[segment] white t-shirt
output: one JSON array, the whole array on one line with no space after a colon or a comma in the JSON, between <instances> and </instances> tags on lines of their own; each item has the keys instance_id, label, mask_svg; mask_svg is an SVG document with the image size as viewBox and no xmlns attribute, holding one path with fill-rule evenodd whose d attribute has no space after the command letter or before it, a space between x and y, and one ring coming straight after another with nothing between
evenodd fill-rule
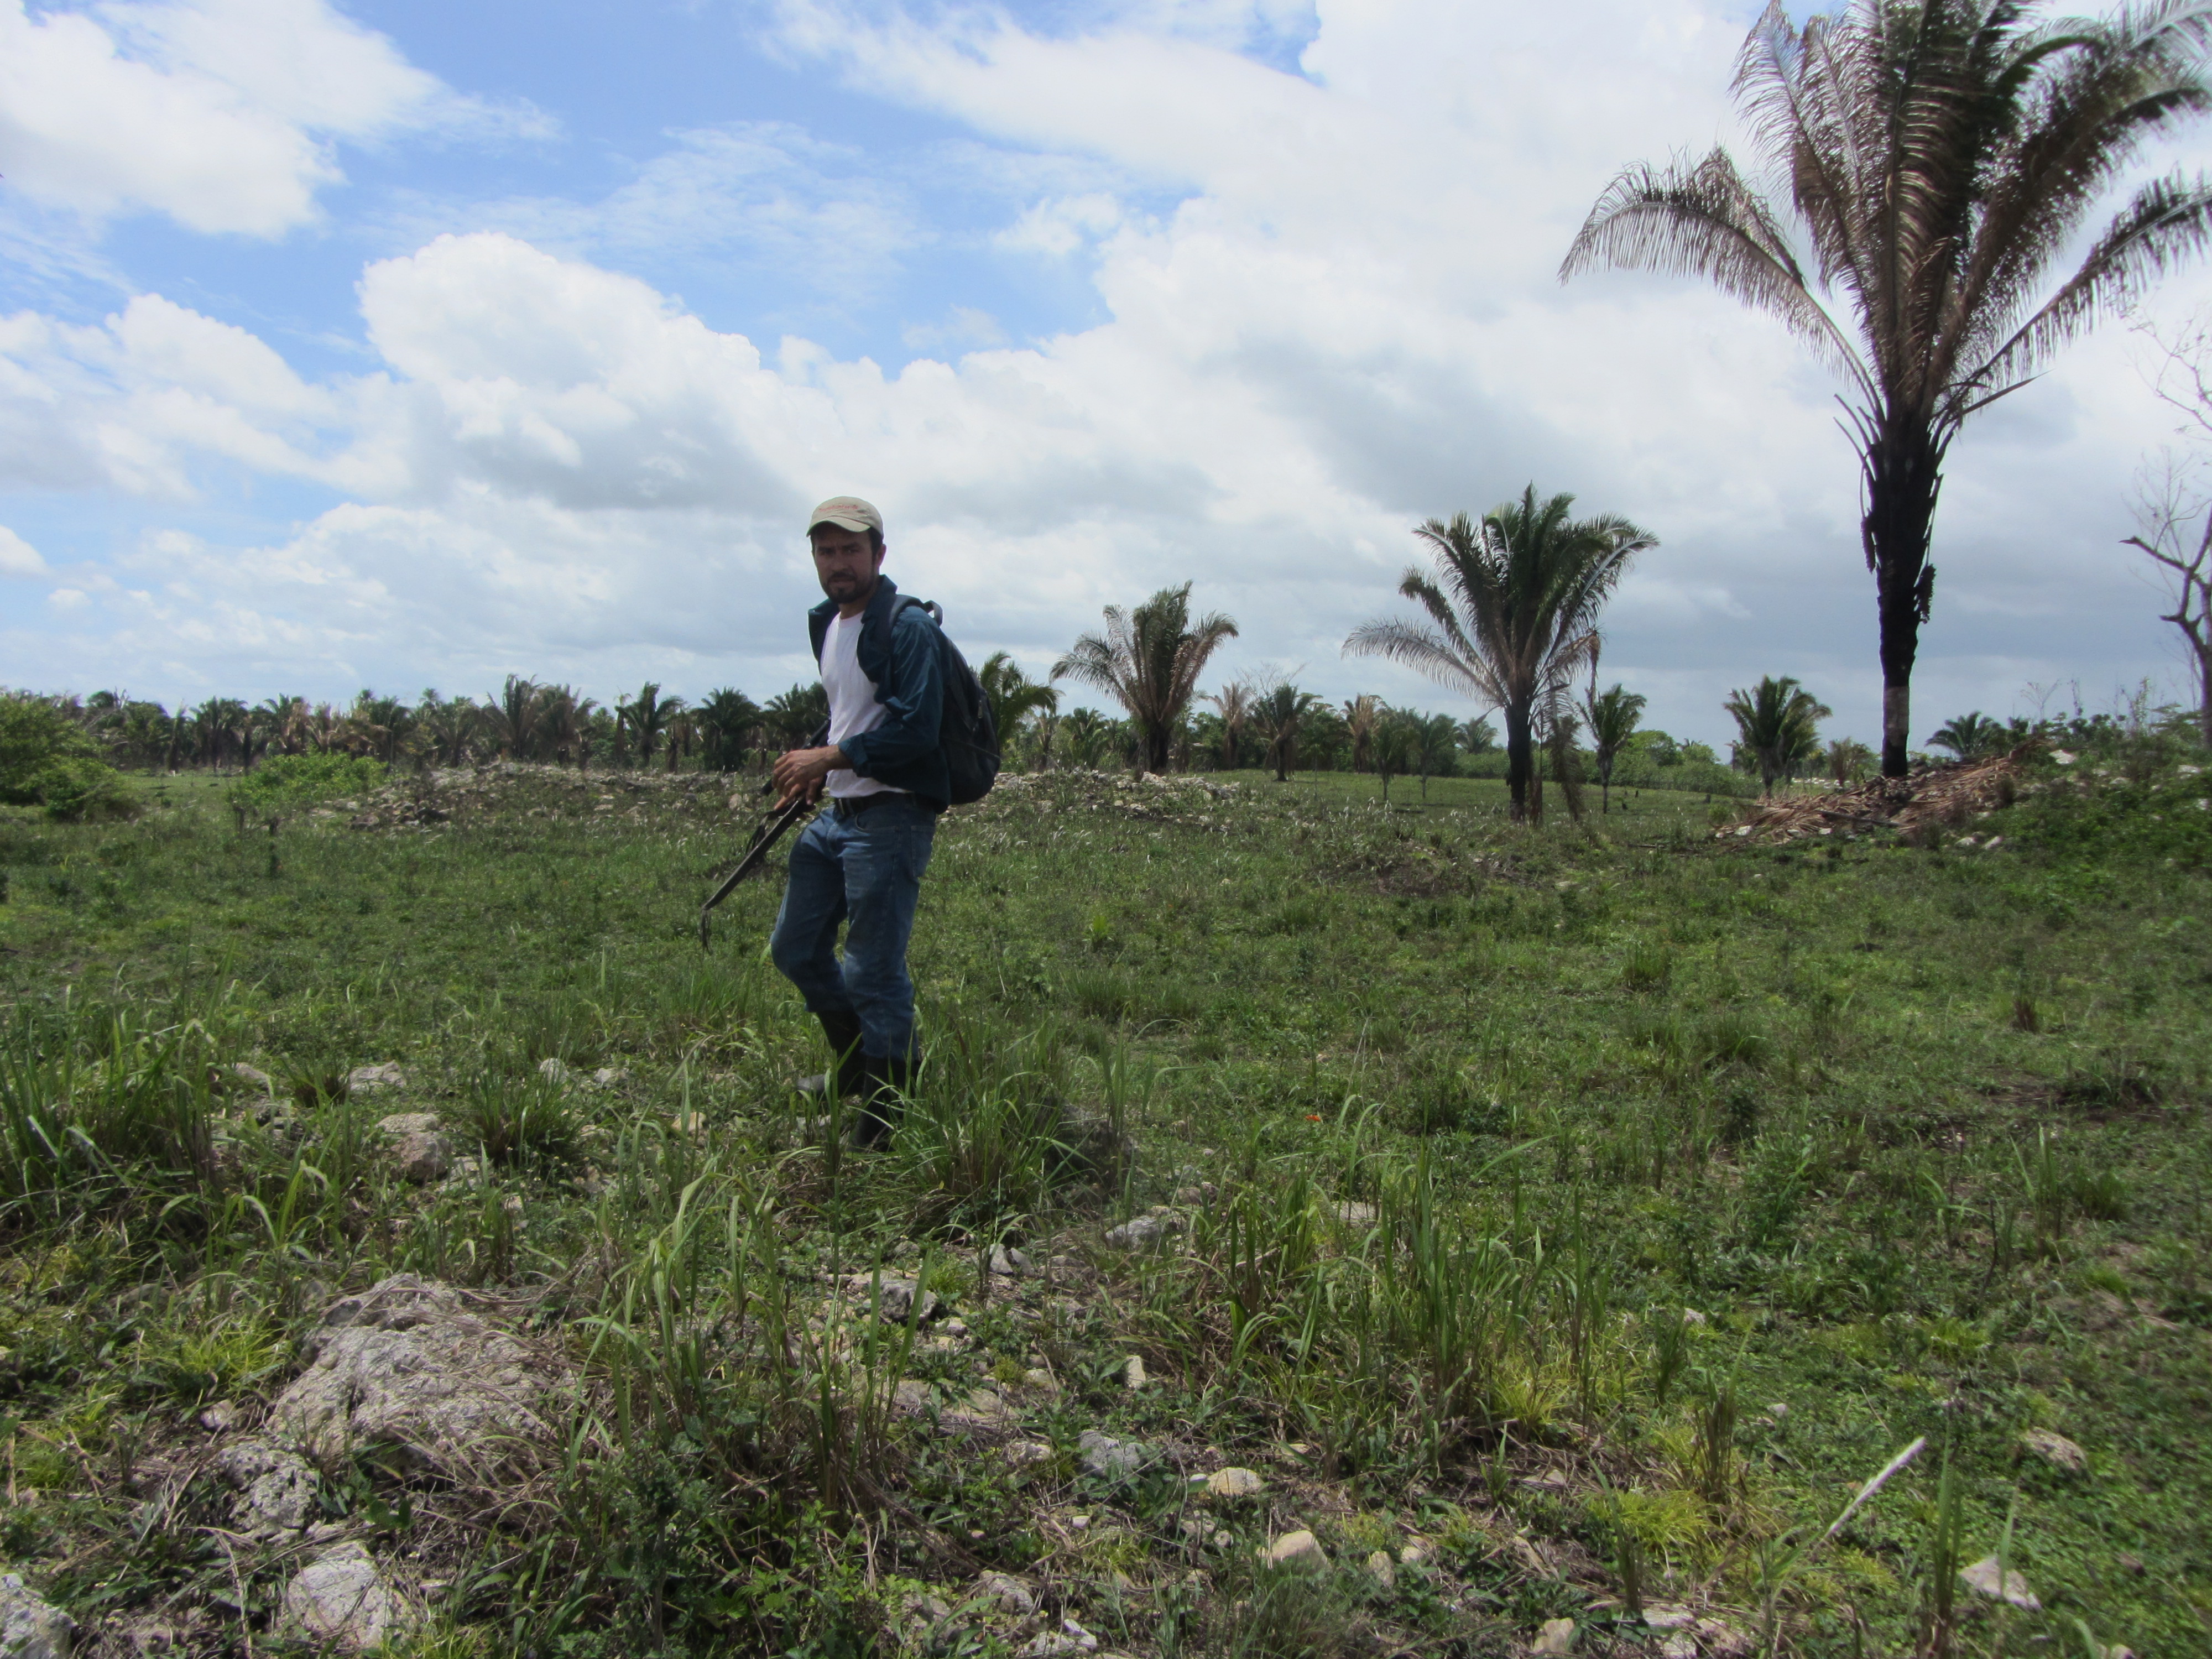
<instances>
[{"instance_id":1,"label":"white t-shirt","mask_svg":"<svg viewBox=\"0 0 2212 1659\"><path fill-rule=\"evenodd\" d=\"M884 722L887 712L877 696L875 687L860 669L856 655L863 617L832 616L825 635L820 665L821 679L828 696L830 720L830 741L834 746L847 738L872 731ZM853 799L881 793L908 793L841 767L828 772L826 791L833 798Z\"/></svg>"}]
</instances>

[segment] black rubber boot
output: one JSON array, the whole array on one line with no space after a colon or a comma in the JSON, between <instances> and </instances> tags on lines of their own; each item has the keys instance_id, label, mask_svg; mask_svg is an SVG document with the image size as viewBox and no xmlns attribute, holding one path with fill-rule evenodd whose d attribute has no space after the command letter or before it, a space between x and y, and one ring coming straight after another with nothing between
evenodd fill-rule
<instances>
[{"instance_id":1,"label":"black rubber boot","mask_svg":"<svg viewBox=\"0 0 2212 1659\"><path fill-rule=\"evenodd\" d=\"M833 1056L833 1071L802 1079L795 1085L801 1093L828 1097L834 1077L839 1098L866 1093L869 1085L860 1047L863 1033L858 1018L849 1014L831 1013L817 1016Z\"/></svg>"},{"instance_id":2,"label":"black rubber boot","mask_svg":"<svg viewBox=\"0 0 2212 1659\"><path fill-rule=\"evenodd\" d=\"M916 1067L913 1060L871 1058L866 1060L866 1080L860 1114L854 1123L853 1143L859 1149L877 1149L888 1144L902 1114L906 1098L910 1095Z\"/></svg>"}]
</instances>

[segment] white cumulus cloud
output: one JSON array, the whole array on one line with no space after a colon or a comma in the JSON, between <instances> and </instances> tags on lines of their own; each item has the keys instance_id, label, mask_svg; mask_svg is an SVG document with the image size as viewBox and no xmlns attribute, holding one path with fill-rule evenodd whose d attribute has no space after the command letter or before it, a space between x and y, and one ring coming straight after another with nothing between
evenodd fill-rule
<instances>
[{"instance_id":1,"label":"white cumulus cloud","mask_svg":"<svg viewBox=\"0 0 2212 1659\"><path fill-rule=\"evenodd\" d=\"M47 566L37 550L11 528L0 525L0 576L33 577L47 574Z\"/></svg>"}]
</instances>

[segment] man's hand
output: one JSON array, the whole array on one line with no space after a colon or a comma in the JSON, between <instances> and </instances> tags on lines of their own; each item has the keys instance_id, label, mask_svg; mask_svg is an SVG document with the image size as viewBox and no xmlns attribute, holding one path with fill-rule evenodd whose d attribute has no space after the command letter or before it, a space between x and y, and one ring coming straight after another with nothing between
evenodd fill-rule
<instances>
[{"instance_id":1,"label":"man's hand","mask_svg":"<svg viewBox=\"0 0 2212 1659\"><path fill-rule=\"evenodd\" d=\"M776 758L771 777L778 795L779 811L802 798L811 802L820 796L828 772L850 764L840 747L830 746L789 750Z\"/></svg>"}]
</instances>

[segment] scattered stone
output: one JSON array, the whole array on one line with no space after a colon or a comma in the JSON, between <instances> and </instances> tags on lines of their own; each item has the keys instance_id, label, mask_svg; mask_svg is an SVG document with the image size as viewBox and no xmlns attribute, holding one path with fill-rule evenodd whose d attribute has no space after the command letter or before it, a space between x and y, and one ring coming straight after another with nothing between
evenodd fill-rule
<instances>
[{"instance_id":1,"label":"scattered stone","mask_svg":"<svg viewBox=\"0 0 2212 1659\"><path fill-rule=\"evenodd\" d=\"M1249 1468L1231 1466L1215 1471L1206 1479L1206 1489L1210 1495L1228 1498L1251 1497L1263 1490L1265 1483L1260 1475Z\"/></svg>"},{"instance_id":2,"label":"scattered stone","mask_svg":"<svg viewBox=\"0 0 2212 1659\"><path fill-rule=\"evenodd\" d=\"M1279 1568L1296 1568L1302 1571L1326 1571L1330 1564L1325 1552L1311 1530L1300 1528L1281 1535L1257 1553L1264 1565Z\"/></svg>"},{"instance_id":3,"label":"scattered stone","mask_svg":"<svg viewBox=\"0 0 2212 1659\"><path fill-rule=\"evenodd\" d=\"M2026 1452L2066 1473L2079 1474L2086 1470L2087 1462L2086 1451L2069 1438L2048 1430L2033 1427L2021 1435L2021 1445Z\"/></svg>"},{"instance_id":4,"label":"scattered stone","mask_svg":"<svg viewBox=\"0 0 2212 1659\"><path fill-rule=\"evenodd\" d=\"M1676 1631L1666 1634L1658 1647L1658 1659L1698 1659L1698 1646L1695 1638L1688 1631Z\"/></svg>"},{"instance_id":5,"label":"scattered stone","mask_svg":"<svg viewBox=\"0 0 2212 1659\"><path fill-rule=\"evenodd\" d=\"M1121 1379L1125 1388L1133 1390L1141 1389L1148 1381L1143 1358L1138 1355L1129 1355L1121 1365Z\"/></svg>"},{"instance_id":6,"label":"scattered stone","mask_svg":"<svg viewBox=\"0 0 2212 1659\"><path fill-rule=\"evenodd\" d=\"M1697 1650L1706 1659L1749 1659L1755 1647L1754 1638L1749 1634L1714 1618L1700 1618L1694 1626Z\"/></svg>"},{"instance_id":7,"label":"scattered stone","mask_svg":"<svg viewBox=\"0 0 2212 1659\"><path fill-rule=\"evenodd\" d=\"M1669 1631L1686 1628L1695 1623L1696 1616L1690 1609L1677 1605L1650 1604L1644 1608L1642 1618L1647 1627L1660 1631Z\"/></svg>"},{"instance_id":8,"label":"scattered stone","mask_svg":"<svg viewBox=\"0 0 2212 1659\"><path fill-rule=\"evenodd\" d=\"M1041 1632L1018 1651L1021 1659L1068 1659L1073 1655L1095 1653L1098 1646L1097 1638L1072 1619L1063 1620L1061 1631Z\"/></svg>"},{"instance_id":9,"label":"scattered stone","mask_svg":"<svg viewBox=\"0 0 2212 1659\"><path fill-rule=\"evenodd\" d=\"M240 1418L240 1409L234 1401L220 1401L211 1404L199 1413L198 1420L201 1427L212 1433L223 1433L236 1426Z\"/></svg>"},{"instance_id":10,"label":"scattered stone","mask_svg":"<svg viewBox=\"0 0 2212 1659\"><path fill-rule=\"evenodd\" d=\"M391 1150L396 1170L404 1179L419 1186L443 1180L454 1166L451 1145L444 1135L437 1133L410 1133L396 1141Z\"/></svg>"},{"instance_id":11,"label":"scattered stone","mask_svg":"<svg viewBox=\"0 0 2212 1659\"><path fill-rule=\"evenodd\" d=\"M1060 1385L1057 1379L1049 1370L1042 1368L1029 1368L1024 1373L1024 1386L1040 1392L1056 1395L1060 1392Z\"/></svg>"},{"instance_id":12,"label":"scattered stone","mask_svg":"<svg viewBox=\"0 0 2212 1659\"><path fill-rule=\"evenodd\" d=\"M228 1068L229 1073L236 1081L266 1096L275 1093L272 1080L268 1073L245 1062L235 1062Z\"/></svg>"},{"instance_id":13,"label":"scattered stone","mask_svg":"<svg viewBox=\"0 0 2212 1659\"><path fill-rule=\"evenodd\" d=\"M2032 1592L2023 1575L2002 1568L1997 1556L1988 1556L1960 1571L1960 1580L1978 1594L1990 1599L2000 1599L2027 1611L2039 1611L2042 1604Z\"/></svg>"},{"instance_id":14,"label":"scattered stone","mask_svg":"<svg viewBox=\"0 0 2212 1659\"><path fill-rule=\"evenodd\" d=\"M1336 1217L1340 1223L1346 1227L1361 1228L1373 1226L1378 1218L1378 1212L1376 1206L1363 1202L1347 1201L1339 1205L1336 1209Z\"/></svg>"},{"instance_id":15,"label":"scattered stone","mask_svg":"<svg viewBox=\"0 0 2212 1659\"><path fill-rule=\"evenodd\" d=\"M947 1433L1004 1427L1014 1415L1002 1397L988 1386L975 1389L960 1401L946 1408L939 1416L939 1431Z\"/></svg>"},{"instance_id":16,"label":"scattered stone","mask_svg":"<svg viewBox=\"0 0 2212 1659\"><path fill-rule=\"evenodd\" d=\"M1000 1245L993 1248L988 1270L993 1275L1006 1277L1026 1275L1033 1271L1031 1260L1024 1251Z\"/></svg>"},{"instance_id":17,"label":"scattered stone","mask_svg":"<svg viewBox=\"0 0 2212 1659\"><path fill-rule=\"evenodd\" d=\"M377 1126L380 1132L395 1139L401 1139L412 1135L438 1133L442 1128L442 1121L437 1114L427 1112L392 1114L380 1120Z\"/></svg>"},{"instance_id":18,"label":"scattered stone","mask_svg":"<svg viewBox=\"0 0 2212 1659\"><path fill-rule=\"evenodd\" d=\"M1050 1444L1031 1441L1017 1440L1007 1443L1003 1449L1002 1455L1012 1468L1018 1469L1051 1461L1056 1455Z\"/></svg>"},{"instance_id":19,"label":"scattered stone","mask_svg":"<svg viewBox=\"0 0 2212 1659\"><path fill-rule=\"evenodd\" d=\"M1401 1547L1398 1559L1401 1565L1419 1567L1428 1562L1432 1553L1432 1548L1425 1540L1416 1539Z\"/></svg>"},{"instance_id":20,"label":"scattered stone","mask_svg":"<svg viewBox=\"0 0 2212 1659\"><path fill-rule=\"evenodd\" d=\"M268 1438L323 1464L336 1465L359 1446L380 1443L394 1445L413 1463L453 1476L484 1469L488 1463L515 1460L550 1442L552 1430L537 1408L541 1397L567 1380L564 1369L468 1310L460 1293L441 1284L402 1273L333 1304L306 1343L314 1361L277 1399L269 1413Z\"/></svg>"},{"instance_id":21,"label":"scattered stone","mask_svg":"<svg viewBox=\"0 0 2212 1659\"><path fill-rule=\"evenodd\" d=\"M1109 1479L1127 1479L1158 1458L1159 1448L1139 1441L1121 1441L1096 1430L1085 1430L1078 1437L1078 1451L1084 1468L1095 1476Z\"/></svg>"},{"instance_id":22,"label":"scattered stone","mask_svg":"<svg viewBox=\"0 0 2212 1659\"><path fill-rule=\"evenodd\" d=\"M1156 1211L1106 1230L1103 1242L1110 1247L1132 1250L1155 1248L1182 1227L1181 1218L1171 1212Z\"/></svg>"},{"instance_id":23,"label":"scattered stone","mask_svg":"<svg viewBox=\"0 0 2212 1659\"><path fill-rule=\"evenodd\" d=\"M243 1529L259 1537L301 1531L316 1510L314 1468L295 1452L258 1439L226 1448L216 1459L217 1472L238 1493L234 1504L236 1519Z\"/></svg>"},{"instance_id":24,"label":"scattered stone","mask_svg":"<svg viewBox=\"0 0 2212 1659\"><path fill-rule=\"evenodd\" d=\"M397 1089L404 1088L405 1080L402 1069L395 1061L355 1067L347 1074L346 1085L349 1093L358 1094L386 1088Z\"/></svg>"},{"instance_id":25,"label":"scattered stone","mask_svg":"<svg viewBox=\"0 0 2212 1659\"><path fill-rule=\"evenodd\" d=\"M68 1659L78 1626L67 1613L46 1602L27 1589L19 1574L0 1575L0 1654L9 1659Z\"/></svg>"},{"instance_id":26,"label":"scattered stone","mask_svg":"<svg viewBox=\"0 0 2212 1659\"><path fill-rule=\"evenodd\" d=\"M1396 1578L1396 1565L1388 1550L1378 1549L1370 1553L1364 1564L1365 1570L1385 1590L1395 1589Z\"/></svg>"},{"instance_id":27,"label":"scattered stone","mask_svg":"<svg viewBox=\"0 0 2212 1659\"><path fill-rule=\"evenodd\" d=\"M592 1073L592 1082L595 1086L602 1088L614 1088L627 1084L631 1077L628 1067L601 1067Z\"/></svg>"},{"instance_id":28,"label":"scattered stone","mask_svg":"<svg viewBox=\"0 0 2212 1659\"><path fill-rule=\"evenodd\" d=\"M1571 1650L1577 1633L1576 1621L1568 1618L1559 1618L1544 1621L1531 1644L1531 1654L1542 1656L1565 1655Z\"/></svg>"},{"instance_id":29,"label":"scattered stone","mask_svg":"<svg viewBox=\"0 0 2212 1659\"><path fill-rule=\"evenodd\" d=\"M541 1060L537 1068L538 1077L556 1085L567 1083L570 1074L568 1066L560 1058L549 1056Z\"/></svg>"},{"instance_id":30,"label":"scattered stone","mask_svg":"<svg viewBox=\"0 0 2212 1659\"><path fill-rule=\"evenodd\" d=\"M374 1559L359 1541L349 1540L335 1546L299 1572L287 1587L284 1602L287 1615L311 1637L350 1653L377 1648L402 1623L403 1607L385 1584Z\"/></svg>"},{"instance_id":31,"label":"scattered stone","mask_svg":"<svg viewBox=\"0 0 2212 1659\"><path fill-rule=\"evenodd\" d=\"M848 1291L861 1299L874 1298L881 1318L887 1322L904 1324L913 1312L917 1292L921 1297L920 1320L927 1320L937 1311L940 1302L934 1292L921 1290L915 1279L886 1275L878 1280L873 1275L863 1273L850 1275L845 1281Z\"/></svg>"},{"instance_id":32,"label":"scattered stone","mask_svg":"<svg viewBox=\"0 0 2212 1659\"><path fill-rule=\"evenodd\" d=\"M1010 1617L1018 1618L1029 1616L1036 1611L1037 1603L1034 1593L1019 1579L1000 1572L984 1575L978 1583L979 1593L994 1601L1000 1612Z\"/></svg>"}]
</instances>

